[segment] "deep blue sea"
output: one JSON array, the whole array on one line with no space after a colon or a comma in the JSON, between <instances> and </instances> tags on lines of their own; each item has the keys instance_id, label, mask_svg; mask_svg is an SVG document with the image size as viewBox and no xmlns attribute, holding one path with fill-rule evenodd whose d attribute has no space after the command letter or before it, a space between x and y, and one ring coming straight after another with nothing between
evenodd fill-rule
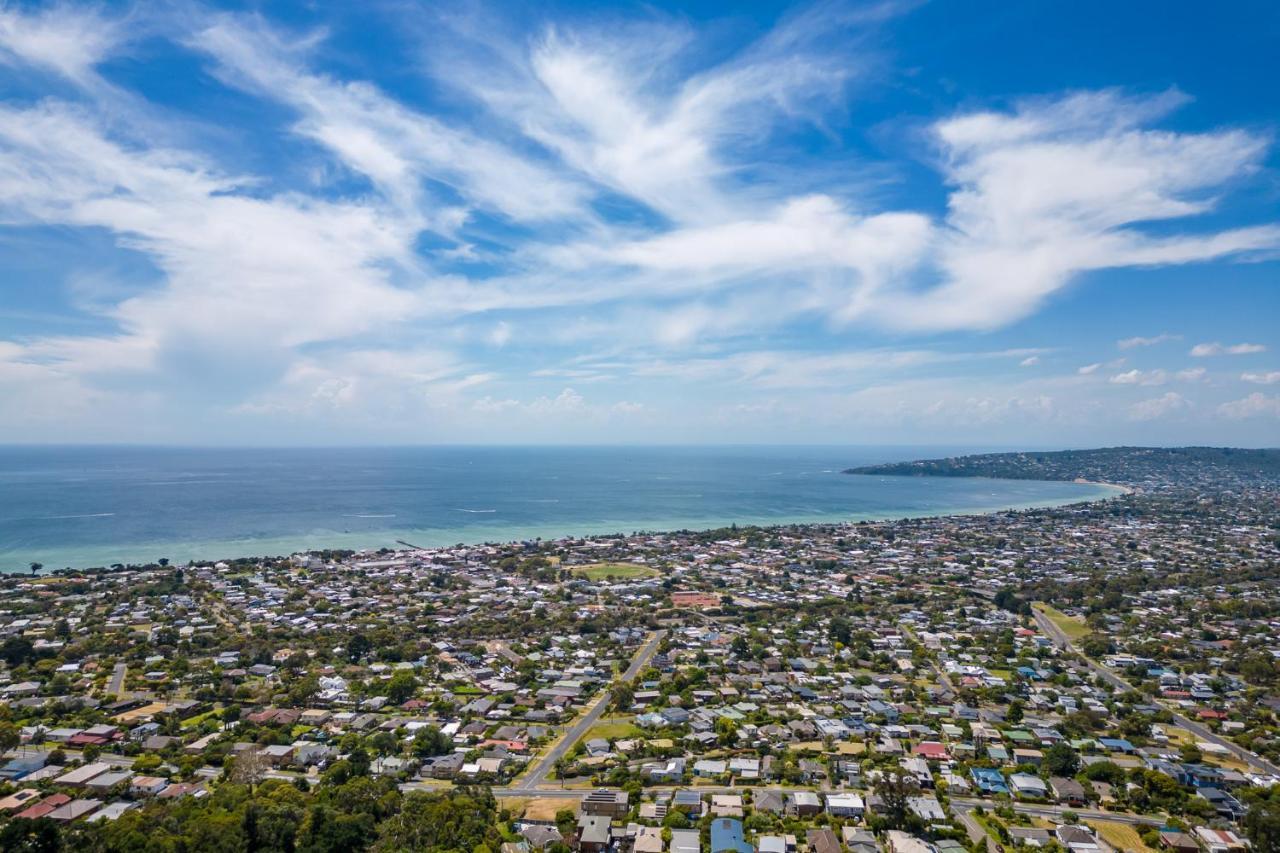
<instances>
[{"instance_id":1,"label":"deep blue sea","mask_svg":"<svg viewBox=\"0 0 1280 853\"><path fill-rule=\"evenodd\" d=\"M840 470L862 464L963 453L956 448L772 447L463 447L300 449L198 449L119 447L0 447L0 571L24 571L33 560L48 568L102 566L118 563L285 554L303 548L393 546L399 541L425 546L632 531L888 518L978 512L1066 503L1114 495L1109 487L1056 482L850 476Z\"/></svg>"}]
</instances>

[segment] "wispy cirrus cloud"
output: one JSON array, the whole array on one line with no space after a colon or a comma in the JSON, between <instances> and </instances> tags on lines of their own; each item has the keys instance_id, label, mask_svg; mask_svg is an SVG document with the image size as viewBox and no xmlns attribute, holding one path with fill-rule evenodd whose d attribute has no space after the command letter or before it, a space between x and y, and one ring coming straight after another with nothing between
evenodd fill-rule
<instances>
[{"instance_id":1,"label":"wispy cirrus cloud","mask_svg":"<svg viewBox=\"0 0 1280 853\"><path fill-rule=\"evenodd\" d=\"M98 83L96 66L111 55L127 40L128 30L123 19L114 17L91 5L62 3L25 11L17 5L0 7L0 63L17 67L32 67L57 74L76 84L85 85Z\"/></svg>"},{"instance_id":2,"label":"wispy cirrus cloud","mask_svg":"<svg viewBox=\"0 0 1280 853\"><path fill-rule=\"evenodd\" d=\"M477 204L520 220L582 215L585 190L579 183L539 162L537 157L509 149L501 143L432 116L411 110L363 80L340 80L306 69L311 40L288 41L259 18L221 16L192 36L189 43L216 59L216 72L230 84L288 105L300 115L292 130L330 149L345 165L371 180L387 198L397 200L411 216L421 216L434 229L450 232L465 209L438 211L442 204L423 189L429 180L451 185L467 204Z\"/></svg>"}]
</instances>

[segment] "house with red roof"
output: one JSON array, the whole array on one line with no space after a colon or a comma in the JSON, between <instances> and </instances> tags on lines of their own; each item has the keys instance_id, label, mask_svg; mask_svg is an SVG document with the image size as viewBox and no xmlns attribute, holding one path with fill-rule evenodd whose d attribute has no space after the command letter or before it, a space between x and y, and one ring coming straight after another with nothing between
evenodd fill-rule
<instances>
[{"instance_id":1,"label":"house with red roof","mask_svg":"<svg viewBox=\"0 0 1280 853\"><path fill-rule=\"evenodd\" d=\"M72 797L59 793L48 797L18 813L15 817L26 819L37 819L48 815L62 806L72 801Z\"/></svg>"},{"instance_id":2,"label":"house with red roof","mask_svg":"<svg viewBox=\"0 0 1280 853\"><path fill-rule=\"evenodd\" d=\"M949 753L945 745L939 742L933 741L922 741L913 748L913 753L931 761L946 761L950 759Z\"/></svg>"}]
</instances>

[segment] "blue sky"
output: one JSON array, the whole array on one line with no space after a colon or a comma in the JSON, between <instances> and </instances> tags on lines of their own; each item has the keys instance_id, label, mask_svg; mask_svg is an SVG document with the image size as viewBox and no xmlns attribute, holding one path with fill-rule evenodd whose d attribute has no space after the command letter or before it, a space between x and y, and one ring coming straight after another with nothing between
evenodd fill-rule
<instances>
[{"instance_id":1,"label":"blue sky","mask_svg":"<svg viewBox=\"0 0 1280 853\"><path fill-rule=\"evenodd\" d=\"M173 4L124 5L0 3L0 441L237 444L633 442L929 443L1081 446L1124 442L1276 445L1280 432L1280 178L1277 144L1280 14L1274 3L942 3L698 4L697 12L651 4Z\"/></svg>"}]
</instances>

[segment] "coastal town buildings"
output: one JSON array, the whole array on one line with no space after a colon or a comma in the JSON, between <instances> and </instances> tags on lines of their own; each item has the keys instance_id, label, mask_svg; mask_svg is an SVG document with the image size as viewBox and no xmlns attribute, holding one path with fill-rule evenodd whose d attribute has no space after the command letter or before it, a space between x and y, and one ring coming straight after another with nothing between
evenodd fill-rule
<instances>
[{"instance_id":1,"label":"coastal town buildings","mask_svg":"<svg viewBox=\"0 0 1280 853\"><path fill-rule=\"evenodd\" d=\"M187 564L119 567L0 579L1 824L45 818L85 833L216 796L233 786L286 786L312 798L362 779L390 797L492 795L516 849L775 851L940 853L995 845L1107 851L1138 840L1145 848L1211 852L1244 850L1247 813L1280 781L1280 597L1276 491L1268 481L1171 477L1163 484L1145 474L1131 493L1106 502L990 515L794 527L725 529L372 552L321 552Z\"/></svg>"}]
</instances>

